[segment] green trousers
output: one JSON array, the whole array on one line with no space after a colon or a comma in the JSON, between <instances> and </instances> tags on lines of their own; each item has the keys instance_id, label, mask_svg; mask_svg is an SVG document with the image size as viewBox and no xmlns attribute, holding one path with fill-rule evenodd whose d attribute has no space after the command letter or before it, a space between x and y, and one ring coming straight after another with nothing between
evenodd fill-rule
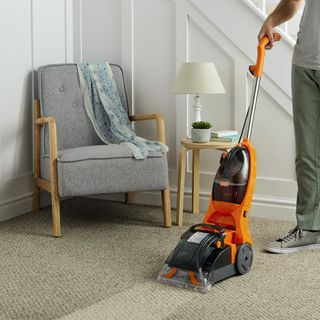
<instances>
[{"instance_id":1,"label":"green trousers","mask_svg":"<svg viewBox=\"0 0 320 320\"><path fill-rule=\"evenodd\" d=\"M296 156L295 161L298 191L297 196L296 213L298 226L302 229L309 230L320 230L320 70L313 70L296 66L292 66L292 88L293 114L295 138Z\"/></svg>"}]
</instances>

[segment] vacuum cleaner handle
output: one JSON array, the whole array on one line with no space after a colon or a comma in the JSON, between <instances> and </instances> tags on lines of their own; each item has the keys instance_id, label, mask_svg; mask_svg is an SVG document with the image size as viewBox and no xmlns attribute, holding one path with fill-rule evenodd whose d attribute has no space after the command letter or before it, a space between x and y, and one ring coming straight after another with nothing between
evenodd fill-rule
<instances>
[{"instance_id":1,"label":"vacuum cleaner handle","mask_svg":"<svg viewBox=\"0 0 320 320\"><path fill-rule=\"evenodd\" d=\"M257 47L257 61L255 65L251 65L249 68L250 73L255 77L261 77L262 75L263 68L266 50L266 46L270 43L268 36L264 36L260 41ZM282 36L278 33L273 33L274 41L280 41Z\"/></svg>"},{"instance_id":2,"label":"vacuum cleaner handle","mask_svg":"<svg viewBox=\"0 0 320 320\"><path fill-rule=\"evenodd\" d=\"M251 136L254 117L256 106L257 100L260 84L261 77L262 77L264 61L266 52L266 47L269 42L269 38L265 35L260 41L257 48L257 61L255 65L251 65L249 68L250 73L255 77L255 80L249 107L247 111L245 119L239 139L239 144L241 144L242 138L244 134L244 139L250 140ZM273 33L274 41L281 41L281 36L277 33ZM246 134L244 131L246 127Z\"/></svg>"}]
</instances>

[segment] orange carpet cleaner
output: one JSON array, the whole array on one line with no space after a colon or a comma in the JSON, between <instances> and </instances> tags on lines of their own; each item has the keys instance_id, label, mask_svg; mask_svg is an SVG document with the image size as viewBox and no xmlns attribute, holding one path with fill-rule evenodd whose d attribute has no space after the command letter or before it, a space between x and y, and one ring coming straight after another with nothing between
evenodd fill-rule
<instances>
[{"instance_id":1,"label":"orange carpet cleaner","mask_svg":"<svg viewBox=\"0 0 320 320\"><path fill-rule=\"evenodd\" d=\"M256 159L255 150L250 140L263 67L266 49L270 39L265 37L258 43L258 54L256 64L249 67L250 73L255 79L250 104L243 125L238 144L227 153L223 153L220 160L220 166L215 176L209 207L202 223L191 226L182 236L179 242L167 259L158 277L158 282L184 287L190 287L205 293L216 283L237 274L242 275L248 273L251 268L253 257L252 240L248 224L248 215L253 196L256 177ZM274 32L274 40L279 41L282 37Z\"/></svg>"}]
</instances>

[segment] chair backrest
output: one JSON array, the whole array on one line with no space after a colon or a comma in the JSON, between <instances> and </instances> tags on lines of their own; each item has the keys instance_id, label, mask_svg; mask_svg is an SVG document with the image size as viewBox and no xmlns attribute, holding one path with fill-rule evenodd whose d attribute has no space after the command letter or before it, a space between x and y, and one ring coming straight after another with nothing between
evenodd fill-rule
<instances>
[{"instance_id":1,"label":"chair backrest","mask_svg":"<svg viewBox=\"0 0 320 320\"><path fill-rule=\"evenodd\" d=\"M47 65L40 68L38 74L39 95L41 108L41 116L47 117L50 116L55 118L57 123L58 148L59 150L77 147L102 144L103 143L95 132L91 122L86 112L80 87L78 73L76 64L58 64L54 65ZM110 64L120 97L123 106L129 115L129 106L128 99L123 72L120 66L114 64ZM42 132L42 145L41 150L43 155L49 153L49 134L47 126L44 126Z\"/></svg>"}]
</instances>

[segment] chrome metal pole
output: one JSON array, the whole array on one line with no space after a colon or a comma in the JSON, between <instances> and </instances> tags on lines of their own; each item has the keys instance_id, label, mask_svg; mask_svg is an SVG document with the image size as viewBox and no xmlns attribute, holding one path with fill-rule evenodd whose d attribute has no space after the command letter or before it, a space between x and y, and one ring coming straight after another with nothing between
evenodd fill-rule
<instances>
[{"instance_id":1,"label":"chrome metal pole","mask_svg":"<svg viewBox=\"0 0 320 320\"><path fill-rule=\"evenodd\" d=\"M249 122L245 136L248 139L252 138L251 137L253 123L256 107L257 101L260 85L261 78L256 76L254 84L254 89L252 93L249 109Z\"/></svg>"}]
</instances>

